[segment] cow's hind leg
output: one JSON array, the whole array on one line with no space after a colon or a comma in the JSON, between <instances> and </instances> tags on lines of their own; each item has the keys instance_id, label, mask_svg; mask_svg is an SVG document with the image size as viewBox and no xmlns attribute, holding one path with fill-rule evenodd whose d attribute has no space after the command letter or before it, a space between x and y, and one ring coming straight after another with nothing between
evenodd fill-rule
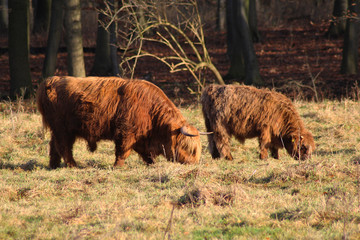
<instances>
[{"instance_id":1,"label":"cow's hind leg","mask_svg":"<svg viewBox=\"0 0 360 240\"><path fill-rule=\"evenodd\" d=\"M50 168L55 169L59 167L60 167L61 160L61 156L58 151L56 144L56 140L53 134L52 134L50 142L50 154L49 152L50 158L50 163L49 161Z\"/></svg>"},{"instance_id":2,"label":"cow's hind leg","mask_svg":"<svg viewBox=\"0 0 360 240\"><path fill-rule=\"evenodd\" d=\"M73 146L75 142L75 136L72 134L68 133L64 132L66 133L56 134L55 133L56 144L58 152L60 153L63 158L65 163L67 167L73 167L77 166L76 162L74 160L72 152Z\"/></svg>"},{"instance_id":3,"label":"cow's hind leg","mask_svg":"<svg viewBox=\"0 0 360 240\"><path fill-rule=\"evenodd\" d=\"M73 136L69 138L68 137L67 145L65 149L65 157L64 157L66 165L69 167L76 167L77 165L73 157L73 153L72 153L74 142L75 144L75 137Z\"/></svg>"},{"instance_id":4,"label":"cow's hind leg","mask_svg":"<svg viewBox=\"0 0 360 240\"><path fill-rule=\"evenodd\" d=\"M56 168L60 166L61 156L63 157L65 164L69 167L74 167L77 165L75 161L74 160L72 152L73 145L75 141L75 136L74 136L70 134L63 134L59 135L53 134L52 137L50 144L50 167L52 168Z\"/></svg>"},{"instance_id":5,"label":"cow's hind leg","mask_svg":"<svg viewBox=\"0 0 360 240\"><path fill-rule=\"evenodd\" d=\"M75 142L75 136L69 134L66 136L66 140L64 142L64 155L63 155L65 163L66 163L67 167L73 167L77 166L76 162L74 160L72 150L73 150L73 146Z\"/></svg>"}]
</instances>

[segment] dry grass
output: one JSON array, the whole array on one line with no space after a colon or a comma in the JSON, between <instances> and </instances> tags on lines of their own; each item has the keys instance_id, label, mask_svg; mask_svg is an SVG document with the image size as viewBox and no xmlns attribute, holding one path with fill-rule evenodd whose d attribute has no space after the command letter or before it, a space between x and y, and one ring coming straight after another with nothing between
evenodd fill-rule
<instances>
[{"instance_id":1,"label":"dry grass","mask_svg":"<svg viewBox=\"0 0 360 240\"><path fill-rule=\"evenodd\" d=\"M297 162L281 151L280 160L270 159L264 161L258 160L258 145L256 140L247 140L244 146L233 140L232 147L234 161L212 160L206 148L206 138L203 138L203 155L199 165L182 165L159 158L157 163L147 167L135 153L126 162L126 167L113 170L114 146L111 142L102 142L94 154L89 153L84 142L76 142L74 153L80 168L48 170L48 154L49 132L43 133L40 115L34 109L34 102L0 102L0 239L206 239L360 239L360 103L351 101L311 103L299 101L295 103L308 127L315 136L317 149L312 159L304 162ZM188 119L201 130L205 130L199 105L180 109Z\"/></svg>"}]
</instances>

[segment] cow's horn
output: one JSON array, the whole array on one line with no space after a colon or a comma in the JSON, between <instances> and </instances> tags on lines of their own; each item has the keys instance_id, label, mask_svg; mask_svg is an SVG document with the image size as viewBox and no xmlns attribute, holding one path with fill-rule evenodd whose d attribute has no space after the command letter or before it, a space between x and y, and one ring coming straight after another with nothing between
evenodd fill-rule
<instances>
[{"instance_id":1,"label":"cow's horn","mask_svg":"<svg viewBox=\"0 0 360 240\"><path fill-rule=\"evenodd\" d=\"M198 135L191 134L186 131L186 127L184 126L180 128L180 132L184 135L186 136L193 137L200 136Z\"/></svg>"},{"instance_id":2,"label":"cow's horn","mask_svg":"<svg viewBox=\"0 0 360 240\"><path fill-rule=\"evenodd\" d=\"M213 132L199 132L199 135L208 135L213 134Z\"/></svg>"},{"instance_id":3,"label":"cow's horn","mask_svg":"<svg viewBox=\"0 0 360 240\"><path fill-rule=\"evenodd\" d=\"M184 126L180 128L180 132L184 135L186 136L193 137L201 135L209 135L214 133L212 132L199 132L199 135L197 135L191 134L186 131L186 127Z\"/></svg>"}]
</instances>

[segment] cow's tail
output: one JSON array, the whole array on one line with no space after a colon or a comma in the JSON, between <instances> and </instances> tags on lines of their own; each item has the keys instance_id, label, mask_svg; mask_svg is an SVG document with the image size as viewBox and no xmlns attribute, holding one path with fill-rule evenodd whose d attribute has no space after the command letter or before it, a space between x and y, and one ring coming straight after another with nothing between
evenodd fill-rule
<instances>
[{"instance_id":1,"label":"cow's tail","mask_svg":"<svg viewBox=\"0 0 360 240\"><path fill-rule=\"evenodd\" d=\"M50 102L49 98L47 94L46 87L46 82L48 81L44 80L46 81L41 82L37 90L37 106L38 110L42 116L43 127L45 128L45 129L49 127L49 125L46 119L46 114L50 111L48 111L50 107Z\"/></svg>"}]
</instances>

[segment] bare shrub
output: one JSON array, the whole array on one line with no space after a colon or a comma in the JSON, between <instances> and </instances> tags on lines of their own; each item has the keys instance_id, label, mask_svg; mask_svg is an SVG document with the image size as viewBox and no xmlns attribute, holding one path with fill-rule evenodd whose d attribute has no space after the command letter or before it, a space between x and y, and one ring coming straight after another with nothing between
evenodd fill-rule
<instances>
[{"instance_id":1,"label":"bare shrub","mask_svg":"<svg viewBox=\"0 0 360 240\"><path fill-rule=\"evenodd\" d=\"M139 58L146 57L154 58L165 64L169 68L171 73L186 71L190 73L198 86L198 93L203 87L206 80L203 76L204 69L208 69L213 72L218 82L224 84L222 77L212 62L206 47L203 26L203 25L196 0L168 1L159 0L147 1L139 1L123 1L122 7L115 13L111 13L110 8L102 13L106 14L113 21L118 21L120 26L123 26L118 33L121 40L119 47L123 52L122 61L120 65L124 72L130 71L131 78L133 77ZM155 43L155 45L169 49L170 54L165 56L160 53L144 48L147 43Z\"/></svg>"}]
</instances>

